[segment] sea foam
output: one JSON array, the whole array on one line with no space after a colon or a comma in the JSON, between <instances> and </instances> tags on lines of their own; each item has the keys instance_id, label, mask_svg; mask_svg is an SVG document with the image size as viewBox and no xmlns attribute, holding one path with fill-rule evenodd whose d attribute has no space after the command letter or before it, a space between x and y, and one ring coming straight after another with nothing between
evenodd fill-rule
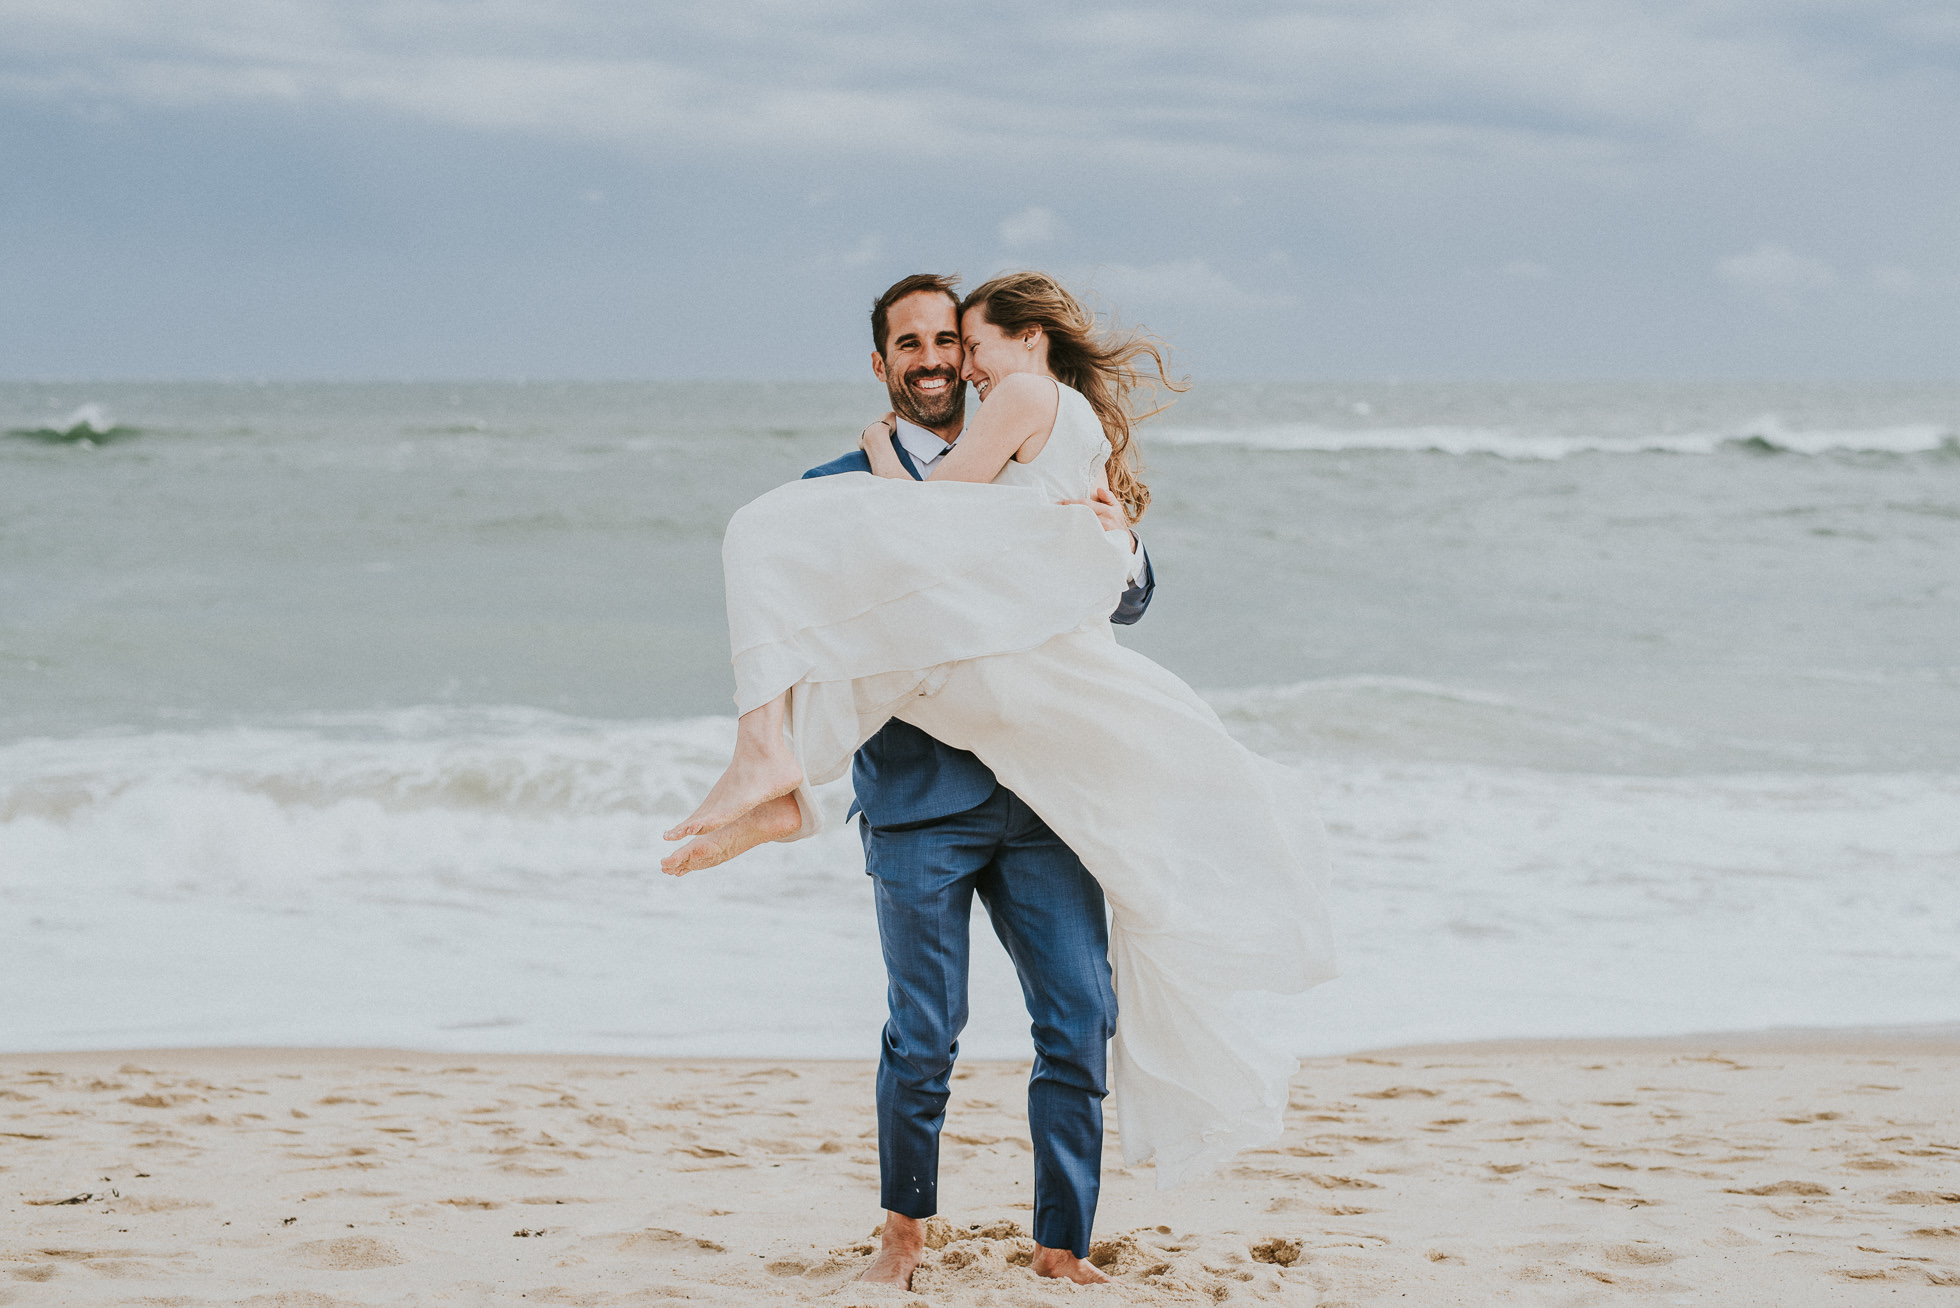
<instances>
[{"instance_id":1,"label":"sea foam","mask_svg":"<svg viewBox=\"0 0 1960 1308\"><path fill-rule=\"evenodd\" d=\"M875 1048L884 995L873 907L843 783L825 788L830 830L679 881L658 874L662 830L703 792L727 755L729 718L610 724L530 711L426 711L316 718L239 730L27 741L0 748L0 902L11 926L0 986L37 999L0 1015L0 1047L19 1049L229 1043L362 1044L690 1055L866 1056ZM1960 777L1940 773L1621 774L1474 761L1484 710L1515 726L1519 706L1420 684L1347 682L1218 695L1225 721L1263 749L1295 759L1316 778L1335 853L1334 908L1348 975L1309 997L1272 1002L1268 1016L1303 1053L1472 1036L1642 1033L1771 1025L1899 1023L1948 1019L1960 930L1951 881L1960 860ZM971 1053L1023 1054L1027 1023L1010 970L979 924ZM1337 747L1358 704L1399 705L1403 720L1374 741ZM1409 751L1427 704L1443 748ZM1541 727L1557 755L1592 727Z\"/></svg>"},{"instance_id":2,"label":"sea foam","mask_svg":"<svg viewBox=\"0 0 1960 1308\"><path fill-rule=\"evenodd\" d=\"M1336 428L1301 422L1237 428L1164 426L1149 433L1152 442L1180 446L1221 446L1273 452L1391 452L1489 456L1517 460L1557 460L1583 454L1648 454L1711 455L1732 449L1812 455L1841 454L1917 454L1960 451L1960 442L1950 428L1932 423L1848 430L1791 430L1772 414L1726 432L1659 433L1642 436L1573 435L1451 425Z\"/></svg>"}]
</instances>

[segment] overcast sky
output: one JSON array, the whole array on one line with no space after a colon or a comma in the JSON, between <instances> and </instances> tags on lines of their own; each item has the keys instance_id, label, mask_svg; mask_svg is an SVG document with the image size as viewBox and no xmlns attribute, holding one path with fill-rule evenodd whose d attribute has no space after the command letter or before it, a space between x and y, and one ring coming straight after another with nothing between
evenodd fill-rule
<instances>
[{"instance_id":1,"label":"overcast sky","mask_svg":"<svg viewBox=\"0 0 1960 1308\"><path fill-rule=\"evenodd\" d=\"M893 278L924 268L981 278L1009 265L1047 268L1170 337L1194 373L1263 377L1960 376L1960 5L1951 0L1319 0L1211 5L582 0L0 0L0 377L833 377L865 371L868 301Z\"/></svg>"}]
</instances>

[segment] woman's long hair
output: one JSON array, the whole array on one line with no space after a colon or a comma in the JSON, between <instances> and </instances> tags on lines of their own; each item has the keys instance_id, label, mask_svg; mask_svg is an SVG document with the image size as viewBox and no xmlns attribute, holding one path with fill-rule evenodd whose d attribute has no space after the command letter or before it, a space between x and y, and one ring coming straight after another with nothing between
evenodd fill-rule
<instances>
[{"instance_id":1,"label":"woman's long hair","mask_svg":"<svg viewBox=\"0 0 1960 1308\"><path fill-rule=\"evenodd\" d=\"M1101 327L1083 305L1051 276L1036 272L1017 272L993 278L968 294L959 306L962 315L978 307L984 319L1011 337L1037 326L1048 334L1048 364L1056 378L1084 395L1095 412L1113 449L1106 467L1110 488L1132 524L1142 517L1151 495L1140 475L1142 465L1133 434L1134 425L1169 406L1161 404L1142 413L1132 412L1131 395L1137 390L1183 392L1189 383L1171 380L1165 371L1164 344L1139 329L1124 333ZM1148 358L1152 370L1148 372L1141 362Z\"/></svg>"}]
</instances>

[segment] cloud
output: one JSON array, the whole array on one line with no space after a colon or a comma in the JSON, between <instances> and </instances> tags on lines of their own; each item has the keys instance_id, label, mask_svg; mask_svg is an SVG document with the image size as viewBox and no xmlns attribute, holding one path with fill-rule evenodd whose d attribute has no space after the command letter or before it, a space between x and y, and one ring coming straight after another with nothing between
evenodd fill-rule
<instances>
[{"instance_id":1,"label":"cloud","mask_svg":"<svg viewBox=\"0 0 1960 1308\"><path fill-rule=\"evenodd\" d=\"M865 234L849 249L828 252L818 257L817 264L822 267L863 268L872 265L884 254L884 242L878 234Z\"/></svg>"},{"instance_id":2,"label":"cloud","mask_svg":"<svg viewBox=\"0 0 1960 1308\"><path fill-rule=\"evenodd\" d=\"M1539 157L1595 161L1637 155L1674 141L1834 123L1873 81L1949 76L1937 12L1913 0L1873 0L1854 11L1829 0L1731 0L1717 7L1672 0L1637 7L1600 0L1515 0L1496 6L1429 0L1197 8L1148 1L1088 8L1010 3L966 14L952 31L942 13L886 0L792 3L734 0L708 8L601 0L186 0L166 7L127 0L9 0L0 97L181 107L212 103L356 104L478 130L592 138L642 151L879 154L900 122L912 149L1041 162L1126 161L1256 177L1317 159Z\"/></svg>"},{"instance_id":3,"label":"cloud","mask_svg":"<svg viewBox=\"0 0 1960 1308\"><path fill-rule=\"evenodd\" d=\"M1924 289L1922 279L1910 269L1892 265L1876 265L1869 270L1868 281L1873 288L1885 294L1902 297L1916 296Z\"/></svg>"},{"instance_id":4,"label":"cloud","mask_svg":"<svg viewBox=\"0 0 1960 1308\"><path fill-rule=\"evenodd\" d=\"M1063 233L1063 225L1057 215L1048 208L1036 206L1021 211L1002 220L997 229L1000 240L1010 249L1022 249L1054 243Z\"/></svg>"},{"instance_id":5,"label":"cloud","mask_svg":"<svg viewBox=\"0 0 1960 1308\"><path fill-rule=\"evenodd\" d=\"M1837 284L1838 278L1834 269L1820 260L1799 254L1783 244L1765 241L1751 251L1721 260L1715 266L1716 275L1727 283L1748 289L1786 297L1805 292L1827 289Z\"/></svg>"},{"instance_id":6,"label":"cloud","mask_svg":"<svg viewBox=\"0 0 1960 1308\"><path fill-rule=\"evenodd\" d=\"M856 320L823 298L917 266L973 271L1026 261L1092 274L1116 303L1211 306L1201 333L1238 367L1297 371L1314 332L1316 367L1380 372L1775 368L1952 370L1952 178L1927 165L1960 133L1960 23L1949 0L1262 0L1216 7L1143 0L932 7L887 0L722 0L711 6L583 0L0 0L0 153L13 186L0 186L0 280L16 313L0 316L0 370L256 369L284 347L295 371L324 367L294 343L326 332L289 294L225 337L180 325L228 322L229 302L274 284L239 261L317 273L347 324L388 318L405 278L426 278L413 342L456 325L452 359L495 347L526 372L547 342L575 367L641 367L681 285L738 285L813 297L795 348L814 371ZM1879 328L1818 313L1761 336L1733 332L1719 307L1737 292L1774 304L1851 292L1886 303ZM647 334L637 353L606 354L598 327L538 327L559 304L617 302L634 276L647 279ZM696 312L661 347L677 358L711 357L715 329ZM132 305L110 338L66 306L99 301ZM1505 289L1548 311L1489 322L1489 297ZM1611 316L1589 302L1608 284L1642 289ZM564 293L532 293L545 266ZM1872 254L1836 253L1852 231ZM1785 225L1760 247L1764 214ZM499 294L522 312L481 311ZM347 329L349 359L371 339Z\"/></svg>"},{"instance_id":7,"label":"cloud","mask_svg":"<svg viewBox=\"0 0 1960 1308\"><path fill-rule=\"evenodd\" d=\"M1297 303L1297 297L1282 292L1246 290L1212 268L1206 260L1196 259L1139 265L1115 263L1100 266L1088 279L1098 293L1129 303L1163 306L1223 308L1275 307Z\"/></svg>"}]
</instances>

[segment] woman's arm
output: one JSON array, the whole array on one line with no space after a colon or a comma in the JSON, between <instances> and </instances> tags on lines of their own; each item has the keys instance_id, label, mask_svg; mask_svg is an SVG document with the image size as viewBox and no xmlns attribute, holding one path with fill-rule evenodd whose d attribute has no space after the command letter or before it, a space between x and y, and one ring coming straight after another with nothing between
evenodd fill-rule
<instances>
[{"instance_id":1,"label":"woman's arm","mask_svg":"<svg viewBox=\"0 0 1960 1308\"><path fill-rule=\"evenodd\" d=\"M892 439L895 432L895 415L889 412L885 417L865 428L860 437L860 447L866 454L873 474L882 477L907 480L911 479L893 448Z\"/></svg>"},{"instance_id":2,"label":"woman's arm","mask_svg":"<svg viewBox=\"0 0 1960 1308\"><path fill-rule=\"evenodd\" d=\"M992 482L1011 458L1032 459L1043 447L1054 426L1059 400L1058 386L1051 378L1031 373L1014 373L1002 380L983 403L959 440L927 479L934 481Z\"/></svg>"}]
</instances>

